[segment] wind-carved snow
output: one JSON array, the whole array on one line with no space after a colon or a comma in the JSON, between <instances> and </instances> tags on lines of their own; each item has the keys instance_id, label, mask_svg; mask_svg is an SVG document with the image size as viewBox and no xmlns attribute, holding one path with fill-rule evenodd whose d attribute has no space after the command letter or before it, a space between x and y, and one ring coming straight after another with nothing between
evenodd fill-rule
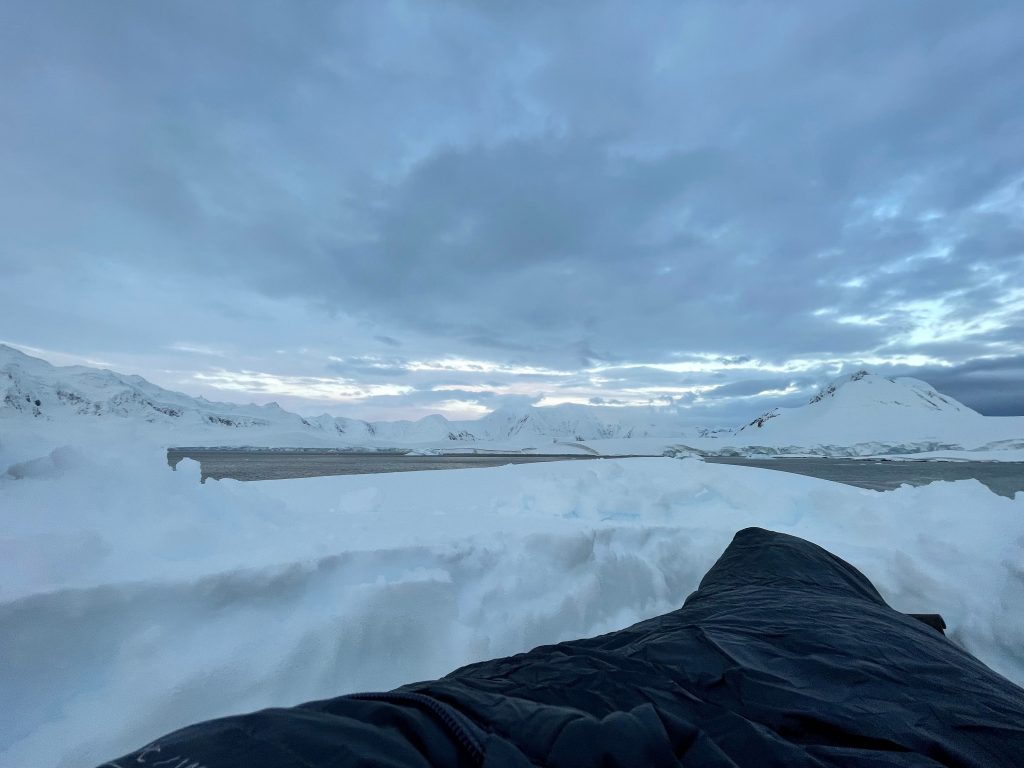
<instances>
[{"instance_id":1,"label":"wind-carved snow","mask_svg":"<svg viewBox=\"0 0 1024 768\"><path fill-rule=\"evenodd\" d=\"M242 483L224 480L200 485L198 464L186 458L175 473L164 467L162 446L142 441L108 445L96 439L40 454L29 438L5 433L0 449L0 491L4 520L0 543L0 658L5 662L0 700L0 766L93 765L194 720L433 678L469 662L612 630L678 607L738 530L753 524L810 538L861 568L899 611L943 613L954 640L1017 683L1024 682L1024 493L1007 500L973 480L879 493L785 473L662 458L524 465L499 468Z\"/></svg>"}]
</instances>

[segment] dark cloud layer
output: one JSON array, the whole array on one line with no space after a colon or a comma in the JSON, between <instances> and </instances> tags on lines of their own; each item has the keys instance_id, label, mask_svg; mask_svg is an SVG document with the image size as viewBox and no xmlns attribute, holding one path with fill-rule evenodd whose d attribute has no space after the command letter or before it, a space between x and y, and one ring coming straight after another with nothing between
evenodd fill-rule
<instances>
[{"instance_id":1,"label":"dark cloud layer","mask_svg":"<svg viewBox=\"0 0 1024 768\"><path fill-rule=\"evenodd\" d=\"M478 4L8 3L0 11L0 339L108 361L171 385L208 394L226 380L194 377L215 370L268 374L254 394L351 414L415 416L447 402L452 413L529 400L674 404L729 419L785 397L800 397L845 366L919 374L985 413L1024 413L1017 367L991 367L1024 354L1024 6L1013 2L918 1L893 4L654 3ZM303 377L343 380L372 394L340 400L301 384ZM443 360L487 362L484 374L465 365L432 370Z\"/></svg>"},{"instance_id":2,"label":"dark cloud layer","mask_svg":"<svg viewBox=\"0 0 1024 768\"><path fill-rule=\"evenodd\" d=\"M914 372L919 376L968 405L989 415L999 416L1020 415L1024 412L1024 355L1016 357L974 360L948 369L924 369Z\"/></svg>"}]
</instances>

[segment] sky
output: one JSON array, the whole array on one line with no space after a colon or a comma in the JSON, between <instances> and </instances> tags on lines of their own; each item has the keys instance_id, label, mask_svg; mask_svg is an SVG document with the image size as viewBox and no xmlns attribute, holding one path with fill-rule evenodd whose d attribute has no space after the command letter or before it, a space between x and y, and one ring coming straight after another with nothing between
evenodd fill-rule
<instances>
[{"instance_id":1,"label":"sky","mask_svg":"<svg viewBox=\"0 0 1024 768\"><path fill-rule=\"evenodd\" d=\"M834 376L859 370L917 376L988 415L1024 415L1024 3L1009 0L808 3L691 1L662 3L276 2L59 3L16 0L0 4L0 340L56 363L98 363L190 394L241 402L277 402L293 411L376 419L479 416L498 408L565 403L668 407L704 424L733 424L775 405L798 405Z\"/></svg>"}]
</instances>

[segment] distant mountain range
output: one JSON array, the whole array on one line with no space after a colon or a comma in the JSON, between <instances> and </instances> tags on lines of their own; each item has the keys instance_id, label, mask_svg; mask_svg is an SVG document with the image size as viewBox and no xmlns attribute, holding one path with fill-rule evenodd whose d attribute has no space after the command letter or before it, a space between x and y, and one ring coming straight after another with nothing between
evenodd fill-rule
<instances>
[{"instance_id":1,"label":"distant mountain range","mask_svg":"<svg viewBox=\"0 0 1024 768\"><path fill-rule=\"evenodd\" d=\"M166 426L204 442L219 436L227 443L273 440L302 441L303 436L331 444L415 444L441 441L535 443L645 437L676 437L697 432L684 428L677 418L654 409L616 409L571 405L517 410L498 410L474 421L451 421L437 414L415 421L373 422L327 415L310 418L291 413L274 403L262 406L213 402L161 388L142 378L86 366L57 367L5 345L0 345L0 415L9 418L28 417L51 422L82 419L126 419Z\"/></svg>"},{"instance_id":2,"label":"distant mountain range","mask_svg":"<svg viewBox=\"0 0 1024 768\"><path fill-rule=\"evenodd\" d=\"M0 427L4 420L77 424L122 421L151 426L179 445L322 446L468 446L472 444L542 447L556 443L588 443L601 452L641 452L662 452L661 444L708 454L732 451L844 455L843 446L858 446L857 455L874 450L872 446L889 446L881 452L969 448L1024 449L1024 417L985 417L920 380L909 378L888 378L863 371L836 379L801 407L772 409L738 429L697 429L684 425L679 414L663 409L618 409L573 405L496 411L475 421L451 421L438 414L415 421L373 422L326 415L310 418L291 413L274 403L262 406L212 402L161 388L142 378L86 366L59 367L0 344Z\"/></svg>"}]
</instances>

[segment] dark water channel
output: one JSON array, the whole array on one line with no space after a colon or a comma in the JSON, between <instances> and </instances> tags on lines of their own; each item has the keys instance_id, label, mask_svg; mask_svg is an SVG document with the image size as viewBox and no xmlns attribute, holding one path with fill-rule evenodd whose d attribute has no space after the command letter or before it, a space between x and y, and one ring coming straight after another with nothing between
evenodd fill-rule
<instances>
[{"instance_id":1,"label":"dark water channel","mask_svg":"<svg viewBox=\"0 0 1024 768\"><path fill-rule=\"evenodd\" d=\"M250 451L217 448L176 448L168 450L168 463L173 467L185 457L200 461L203 480L229 478L246 481L338 475L457 469L555 461L573 461L628 457L602 457L590 455L538 454L451 454L440 456L411 455L400 452L347 452L324 450L281 451L267 450ZM811 476L875 490L891 490L905 484L918 486L941 480L977 479L998 494L1009 497L1018 491L1024 491L1024 462L956 462L868 460L840 458L755 458L707 457L707 462L763 468Z\"/></svg>"},{"instance_id":2,"label":"dark water channel","mask_svg":"<svg viewBox=\"0 0 1024 768\"><path fill-rule=\"evenodd\" d=\"M203 480L229 478L245 481L340 475L474 468L565 460L583 460L601 458L592 455L490 454L458 454L439 456L409 455L397 452L277 451L254 451L182 448L168 450L168 462L173 468L182 458L191 458L200 462Z\"/></svg>"},{"instance_id":3,"label":"dark water channel","mask_svg":"<svg viewBox=\"0 0 1024 768\"><path fill-rule=\"evenodd\" d=\"M811 476L875 490L892 490L904 484L918 486L937 481L950 481L974 478L983 483L995 493L1012 498L1015 492L1024 490L1024 462L985 462L977 461L951 462L929 461L902 461L836 458L804 458L788 457L764 459L753 458L709 457L706 462L763 468Z\"/></svg>"}]
</instances>

